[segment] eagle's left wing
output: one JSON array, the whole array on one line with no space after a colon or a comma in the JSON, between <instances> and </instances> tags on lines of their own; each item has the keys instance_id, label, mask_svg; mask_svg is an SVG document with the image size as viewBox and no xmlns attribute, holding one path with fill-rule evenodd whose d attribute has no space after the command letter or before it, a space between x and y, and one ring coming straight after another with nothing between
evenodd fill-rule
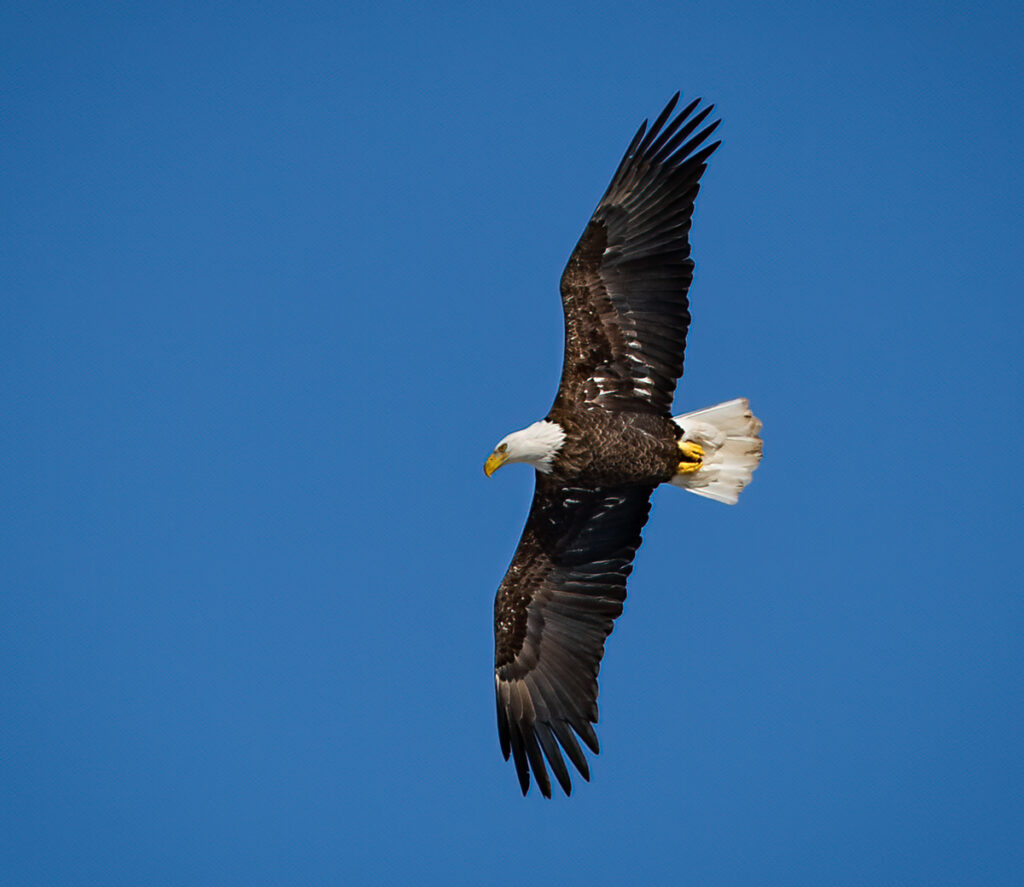
<instances>
[{"instance_id":1,"label":"eagle's left wing","mask_svg":"<svg viewBox=\"0 0 1024 887\"><path fill-rule=\"evenodd\" d=\"M712 110L713 105L693 114L700 101L693 101L670 120L679 97L678 93L649 128L644 124L636 134L570 258L560 282L565 320L565 343L562 376L554 408L573 409L594 405L608 409L669 414L676 384L683 371L683 355L689 321L687 294L694 266L690 256L689 232L696 197L707 160L720 143L704 144L718 124L717 120L694 134Z\"/></svg>"},{"instance_id":2,"label":"eagle's left wing","mask_svg":"<svg viewBox=\"0 0 1024 887\"><path fill-rule=\"evenodd\" d=\"M550 798L551 788L544 757L567 795L571 792L571 782L560 747L586 780L590 771L576 736L596 754L600 749L592 725L597 722L597 680L605 641L624 605L627 578L648 516L652 486L582 487L567 486L538 472L533 504L519 546L495 599L495 672L499 737L505 759L513 756L522 792L528 792L531 768L542 793Z\"/></svg>"}]
</instances>

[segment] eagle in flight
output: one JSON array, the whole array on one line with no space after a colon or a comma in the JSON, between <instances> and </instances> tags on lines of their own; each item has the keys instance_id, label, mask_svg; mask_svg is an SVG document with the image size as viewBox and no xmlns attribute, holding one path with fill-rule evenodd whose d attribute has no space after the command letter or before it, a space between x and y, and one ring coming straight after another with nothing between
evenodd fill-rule
<instances>
[{"instance_id":1,"label":"eagle in flight","mask_svg":"<svg viewBox=\"0 0 1024 887\"><path fill-rule=\"evenodd\" d=\"M598 677L605 641L623 608L628 578L655 487L666 482L723 503L734 504L761 458L760 424L743 398L673 418L671 410L677 380L681 377L689 315L687 294L693 271L688 235L701 176L720 141L705 144L720 121L701 127L714 106L696 112L700 98L672 116L680 96L676 94L650 127L642 123L567 263L560 285L565 321L564 368L555 402L545 418L502 439L483 466L488 477L506 463L524 462L536 468L535 495L518 548L497 593L494 607L496 700L499 739L504 758L513 757L522 793L528 793L532 772L544 797L552 796L546 761L565 794L571 794L571 778L562 752L587 781L590 770L580 742L597 755Z\"/></svg>"}]
</instances>

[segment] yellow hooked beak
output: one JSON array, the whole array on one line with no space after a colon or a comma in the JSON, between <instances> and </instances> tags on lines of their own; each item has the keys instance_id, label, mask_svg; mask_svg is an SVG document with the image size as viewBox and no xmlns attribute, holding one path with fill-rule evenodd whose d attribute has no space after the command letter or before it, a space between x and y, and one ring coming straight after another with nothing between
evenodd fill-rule
<instances>
[{"instance_id":1,"label":"yellow hooked beak","mask_svg":"<svg viewBox=\"0 0 1024 887\"><path fill-rule=\"evenodd\" d=\"M496 450L487 459L484 466L484 471L487 477L491 477L508 459L508 453Z\"/></svg>"}]
</instances>

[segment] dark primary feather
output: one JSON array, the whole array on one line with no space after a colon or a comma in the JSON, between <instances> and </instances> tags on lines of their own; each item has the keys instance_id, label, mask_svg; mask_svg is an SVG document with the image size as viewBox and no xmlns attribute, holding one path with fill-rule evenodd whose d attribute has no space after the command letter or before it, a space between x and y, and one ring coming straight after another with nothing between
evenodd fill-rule
<instances>
[{"instance_id":1,"label":"dark primary feather","mask_svg":"<svg viewBox=\"0 0 1024 887\"><path fill-rule=\"evenodd\" d=\"M669 121L678 99L676 94L648 131L646 121L639 129L563 271L561 289L565 319L565 347L563 373L554 409L570 409L592 404L610 409L669 414L676 383L682 372L686 334L690 318L687 297L693 269L688 238L695 199L707 159L720 142L700 147L719 124L717 120L693 135L713 109L712 105L690 117L701 100L696 99Z\"/></svg>"},{"instance_id":2,"label":"dark primary feather","mask_svg":"<svg viewBox=\"0 0 1024 887\"><path fill-rule=\"evenodd\" d=\"M531 769L544 796L551 797L551 786L545 759L566 795L572 788L562 751L587 780L590 771L577 737L595 753L600 749L592 726L597 720L597 679L605 641L626 599L626 583L649 511L649 498L654 486L585 487L565 486L550 476L538 474L533 504L519 546L495 600L497 722L503 755L514 758L522 792L527 793Z\"/></svg>"}]
</instances>

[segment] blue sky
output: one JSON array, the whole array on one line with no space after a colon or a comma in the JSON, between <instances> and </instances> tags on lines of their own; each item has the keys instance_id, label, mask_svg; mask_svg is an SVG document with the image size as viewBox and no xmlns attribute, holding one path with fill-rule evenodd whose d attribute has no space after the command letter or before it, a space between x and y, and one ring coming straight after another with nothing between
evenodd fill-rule
<instances>
[{"instance_id":1,"label":"blue sky","mask_svg":"<svg viewBox=\"0 0 1024 887\"><path fill-rule=\"evenodd\" d=\"M3 117L0 144L0 566L0 752L0 858L8 885L513 884L1019 884L1024 876L1024 769L1021 412L1021 16L1010 3L706 4L271 4L5 4L0 12ZM601 753L571 799L522 798L498 747L493 712L491 605L533 493L529 469L514 466L486 481L480 467L498 438L546 413L558 382L562 334L557 282L564 263L637 125L677 90L715 102L724 124L695 212L691 334L679 412L745 394L765 423L766 459L736 509L661 489L601 674Z\"/></svg>"}]
</instances>

